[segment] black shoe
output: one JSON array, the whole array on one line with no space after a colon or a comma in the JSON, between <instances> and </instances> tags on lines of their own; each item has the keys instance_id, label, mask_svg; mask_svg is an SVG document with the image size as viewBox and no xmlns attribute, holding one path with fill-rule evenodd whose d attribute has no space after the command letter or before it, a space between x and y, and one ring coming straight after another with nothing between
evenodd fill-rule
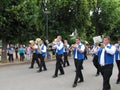
<instances>
[{"instance_id":1,"label":"black shoe","mask_svg":"<svg viewBox=\"0 0 120 90\"><path fill-rule=\"evenodd\" d=\"M51 77L55 78L58 76L54 75Z\"/></svg>"},{"instance_id":2,"label":"black shoe","mask_svg":"<svg viewBox=\"0 0 120 90\"><path fill-rule=\"evenodd\" d=\"M37 72L42 72L42 70L38 70Z\"/></svg>"},{"instance_id":3,"label":"black shoe","mask_svg":"<svg viewBox=\"0 0 120 90\"><path fill-rule=\"evenodd\" d=\"M33 69L33 67L29 67L29 69Z\"/></svg>"},{"instance_id":4,"label":"black shoe","mask_svg":"<svg viewBox=\"0 0 120 90\"><path fill-rule=\"evenodd\" d=\"M44 69L44 71L47 71L47 69Z\"/></svg>"},{"instance_id":5,"label":"black shoe","mask_svg":"<svg viewBox=\"0 0 120 90\"><path fill-rule=\"evenodd\" d=\"M62 67L67 67L65 65Z\"/></svg>"},{"instance_id":6,"label":"black shoe","mask_svg":"<svg viewBox=\"0 0 120 90\"><path fill-rule=\"evenodd\" d=\"M97 76L95 77L99 76L98 72L95 76Z\"/></svg>"},{"instance_id":7,"label":"black shoe","mask_svg":"<svg viewBox=\"0 0 120 90\"><path fill-rule=\"evenodd\" d=\"M60 73L59 75L64 75L64 73Z\"/></svg>"},{"instance_id":8,"label":"black shoe","mask_svg":"<svg viewBox=\"0 0 120 90\"><path fill-rule=\"evenodd\" d=\"M82 65L81 70L83 70L84 69Z\"/></svg>"},{"instance_id":9,"label":"black shoe","mask_svg":"<svg viewBox=\"0 0 120 90\"><path fill-rule=\"evenodd\" d=\"M101 89L104 90L111 90L111 88L107 89Z\"/></svg>"},{"instance_id":10,"label":"black shoe","mask_svg":"<svg viewBox=\"0 0 120 90\"><path fill-rule=\"evenodd\" d=\"M66 65L69 66L71 65Z\"/></svg>"},{"instance_id":11,"label":"black shoe","mask_svg":"<svg viewBox=\"0 0 120 90\"><path fill-rule=\"evenodd\" d=\"M78 85L74 83L72 87L73 87L73 88L77 86Z\"/></svg>"},{"instance_id":12,"label":"black shoe","mask_svg":"<svg viewBox=\"0 0 120 90\"><path fill-rule=\"evenodd\" d=\"M80 83L84 82L84 80L79 80L78 83Z\"/></svg>"}]
</instances>

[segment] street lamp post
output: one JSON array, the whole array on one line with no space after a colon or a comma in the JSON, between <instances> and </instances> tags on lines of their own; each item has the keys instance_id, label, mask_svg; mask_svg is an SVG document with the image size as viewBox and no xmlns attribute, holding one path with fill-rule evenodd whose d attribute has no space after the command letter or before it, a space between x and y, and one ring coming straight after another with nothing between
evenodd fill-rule
<instances>
[{"instance_id":1,"label":"street lamp post","mask_svg":"<svg viewBox=\"0 0 120 90\"><path fill-rule=\"evenodd\" d=\"M48 42L48 14L51 12L47 11L44 11L44 12L46 16L46 23L45 27L46 31L46 42Z\"/></svg>"},{"instance_id":2,"label":"street lamp post","mask_svg":"<svg viewBox=\"0 0 120 90\"><path fill-rule=\"evenodd\" d=\"M46 16L46 22L45 26L46 32L46 41L48 44L48 15L50 12L49 10L48 12L47 5L47 0L44 0L44 12Z\"/></svg>"},{"instance_id":3,"label":"street lamp post","mask_svg":"<svg viewBox=\"0 0 120 90\"><path fill-rule=\"evenodd\" d=\"M48 14L46 14L46 39L48 43Z\"/></svg>"},{"instance_id":4,"label":"street lamp post","mask_svg":"<svg viewBox=\"0 0 120 90\"><path fill-rule=\"evenodd\" d=\"M46 16L46 22L45 26L46 32L46 37L47 49L48 47L48 42L49 44L48 37L48 16L50 13L50 12L47 7L47 0L44 0L44 11L43 11ZM48 48L47 50L47 57L48 59L51 58Z\"/></svg>"}]
</instances>

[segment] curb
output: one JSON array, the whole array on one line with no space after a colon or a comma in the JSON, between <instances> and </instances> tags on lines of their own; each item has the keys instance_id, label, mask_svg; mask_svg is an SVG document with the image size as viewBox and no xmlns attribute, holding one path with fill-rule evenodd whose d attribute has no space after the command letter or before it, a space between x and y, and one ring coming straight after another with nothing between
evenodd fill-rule
<instances>
[{"instance_id":1,"label":"curb","mask_svg":"<svg viewBox=\"0 0 120 90\"><path fill-rule=\"evenodd\" d=\"M17 62L9 63L10 62L6 63L0 63L0 67L8 66L19 65L30 64L32 62L30 61L26 61L22 62L18 61ZM45 62L51 62L56 60L56 58L52 58L54 59L49 60L51 59L45 60ZM70 59L71 59L71 57L67 57Z\"/></svg>"},{"instance_id":2,"label":"curb","mask_svg":"<svg viewBox=\"0 0 120 90\"><path fill-rule=\"evenodd\" d=\"M9 66L15 65L19 65L30 64L32 62L30 61L26 61L22 62L18 61L14 61L16 62L11 63L13 62L9 63L10 62L6 63L0 63L0 67ZM55 58L51 60L45 60L45 62L48 62L55 61Z\"/></svg>"}]
</instances>

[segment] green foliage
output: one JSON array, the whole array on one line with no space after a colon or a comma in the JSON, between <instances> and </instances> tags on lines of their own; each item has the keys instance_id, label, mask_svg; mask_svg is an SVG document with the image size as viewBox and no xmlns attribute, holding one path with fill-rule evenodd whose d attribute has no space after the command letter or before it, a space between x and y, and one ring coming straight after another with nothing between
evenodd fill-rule
<instances>
[{"instance_id":1,"label":"green foliage","mask_svg":"<svg viewBox=\"0 0 120 90\"><path fill-rule=\"evenodd\" d=\"M95 0L99 2L95 2L96 4L94 5L93 12L92 20L94 25L95 25L96 29L96 33L100 35L108 35L115 40L117 39L114 39L119 37L119 33L118 32L120 31L118 27L119 27L120 17L120 0Z\"/></svg>"},{"instance_id":2,"label":"green foliage","mask_svg":"<svg viewBox=\"0 0 120 90\"><path fill-rule=\"evenodd\" d=\"M27 43L30 39L34 39L38 37L40 37L45 40L46 38L46 27L45 29L46 23L46 18L45 7L46 9L51 12L48 14L48 32L49 40L52 41L58 35L62 35L63 39L67 39L70 40L69 36L75 29L76 28L78 32L78 36L80 36L83 40L87 40L91 42L92 42L92 38L97 35L109 35L115 39L120 35L118 34L113 35L112 33L118 33L120 30L119 31L120 23L120 0L70 0L47 0L46 5L44 1L45 0L16 0L18 1L12 0L0 0L1 3L0 8L1 12L0 13L0 31L3 33L0 33L0 38L7 38L7 42L10 43L10 42L17 43ZM94 15L90 16L90 15L90 11L92 11Z\"/></svg>"}]
</instances>

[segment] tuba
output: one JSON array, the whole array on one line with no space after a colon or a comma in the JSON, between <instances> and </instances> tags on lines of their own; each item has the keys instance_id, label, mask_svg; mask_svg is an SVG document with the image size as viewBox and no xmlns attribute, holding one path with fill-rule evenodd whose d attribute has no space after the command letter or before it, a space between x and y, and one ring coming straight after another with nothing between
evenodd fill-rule
<instances>
[{"instance_id":1,"label":"tuba","mask_svg":"<svg viewBox=\"0 0 120 90\"><path fill-rule=\"evenodd\" d=\"M39 38L37 38L36 41L37 44L40 44L41 39Z\"/></svg>"},{"instance_id":2,"label":"tuba","mask_svg":"<svg viewBox=\"0 0 120 90\"><path fill-rule=\"evenodd\" d=\"M29 43L31 47L34 45L34 40L30 40Z\"/></svg>"},{"instance_id":3,"label":"tuba","mask_svg":"<svg viewBox=\"0 0 120 90\"><path fill-rule=\"evenodd\" d=\"M55 46L57 43L57 39L54 39L54 41L52 42Z\"/></svg>"}]
</instances>

